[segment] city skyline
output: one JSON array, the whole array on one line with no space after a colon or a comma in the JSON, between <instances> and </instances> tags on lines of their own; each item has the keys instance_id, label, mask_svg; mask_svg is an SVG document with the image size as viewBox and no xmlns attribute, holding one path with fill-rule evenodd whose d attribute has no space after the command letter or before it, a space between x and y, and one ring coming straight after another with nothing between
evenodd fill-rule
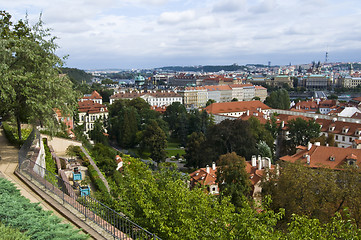
<instances>
[{"instance_id":1,"label":"city skyline","mask_svg":"<svg viewBox=\"0 0 361 240\"><path fill-rule=\"evenodd\" d=\"M56 42L60 48L56 53L60 56L69 55L65 66L86 69L118 68L116 69L151 68L169 66L211 65L248 64L268 64L268 60L274 65L300 64L320 61L325 62L325 52L329 52L328 62L358 62L361 51L361 22L361 8L356 0L337 1L329 0L295 0L291 1L277 0L252 1L248 0L188 0L184 1L174 0L105 0L101 2L95 1L55 1L35 0L30 3L24 0L3 2L3 8L13 16L13 21L23 19L27 12L30 23L36 22L41 12L45 27L52 28L51 35L58 37Z\"/></svg>"}]
</instances>

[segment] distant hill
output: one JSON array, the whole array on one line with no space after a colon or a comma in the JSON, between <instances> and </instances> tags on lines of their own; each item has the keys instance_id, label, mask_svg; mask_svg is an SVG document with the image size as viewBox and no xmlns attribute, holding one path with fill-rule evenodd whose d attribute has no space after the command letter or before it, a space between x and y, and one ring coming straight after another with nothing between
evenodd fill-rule
<instances>
[{"instance_id":1,"label":"distant hill","mask_svg":"<svg viewBox=\"0 0 361 240\"><path fill-rule=\"evenodd\" d=\"M63 74L67 74L70 79L73 83L77 85L82 83L83 82L87 82L85 83L91 82L92 76L91 74L85 72L85 71L75 68L61 68L61 70Z\"/></svg>"},{"instance_id":2,"label":"distant hill","mask_svg":"<svg viewBox=\"0 0 361 240\"><path fill-rule=\"evenodd\" d=\"M164 70L178 72L184 71L191 72L218 72L223 70L224 71L230 71L247 70L247 67L245 66L241 66L234 64L232 65L225 65L223 66L219 65L199 66L170 66L158 68L155 69L158 70Z\"/></svg>"}]
</instances>

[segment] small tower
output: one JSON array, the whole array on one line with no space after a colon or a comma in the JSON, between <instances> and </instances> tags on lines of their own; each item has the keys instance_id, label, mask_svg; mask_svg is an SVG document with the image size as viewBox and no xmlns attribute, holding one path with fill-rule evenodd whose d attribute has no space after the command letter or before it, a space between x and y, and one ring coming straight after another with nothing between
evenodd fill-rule
<instances>
[{"instance_id":1,"label":"small tower","mask_svg":"<svg viewBox=\"0 0 361 240\"><path fill-rule=\"evenodd\" d=\"M349 71L349 75L352 76L354 74L353 65L354 64L350 63Z\"/></svg>"}]
</instances>

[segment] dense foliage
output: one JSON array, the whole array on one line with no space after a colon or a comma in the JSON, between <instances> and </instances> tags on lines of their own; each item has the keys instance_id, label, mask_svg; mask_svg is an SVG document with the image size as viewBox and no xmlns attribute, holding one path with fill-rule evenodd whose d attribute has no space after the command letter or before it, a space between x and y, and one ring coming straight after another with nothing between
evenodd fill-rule
<instances>
[{"instance_id":1,"label":"dense foliage","mask_svg":"<svg viewBox=\"0 0 361 240\"><path fill-rule=\"evenodd\" d=\"M74 84L78 84L87 83L91 82L92 75L88 73L87 73L83 70L78 69L76 68L72 68L62 67L60 69L62 73L66 74L73 83Z\"/></svg>"},{"instance_id":2,"label":"dense foliage","mask_svg":"<svg viewBox=\"0 0 361 240\"><path fill-rule=\"evenodd\" d=\"M277 209L277 213L267 207L272 203L269 197L264 198L262 210L258 211L251 207L245 198L239 198L240 207L236 208L230 201L230 197L224 196L218 201L217 196L206 194L200 187L189 191L186 181L182 175L171 167L161 167L157 172L151 171L143 162L123 154L124 167L117 182L111 183L114 200L111 205L115 209L127 215L130 219L163 239L295 239L359 239L361 235L360 231L352 221L337 215L331 217L329 223L322 223L317 219L313 219L306 216L292 215L285 229L278 230L277 225L285 213L282 209Z\"/></svg>"},{"instance_id":3,"label":"dense foliage","mask_svg":"<svg viewBox=\"0 0 361 240\"><path fill-rule=\"evenodd\" d=\"M300 145L306 146L311 140L312 139L319 137L320 133L320 126L314 119L306 120L301 118L297 118L288 121L287 124L288 135L288 139L283 142L283 147L282 145L284 155L289 154L294 154L297 146Z\"/></svg>"},{"instance_id":4,"label":"dense foliage","mask_svg":"<svg viewBox=\"0 0 361 240\"><path fill-rule=\"evenodd\" d=\"M48 172L50 172L51 173L46 175L46 179L54 185L57 185L57 180L56 176L58 172L58 170L55 162L51 154L49 147L47 143L47 138L43 138L43 142L45 153L45 158L46 168Z\"/></svg>"},{"instance_id":5,"label":"dense foliage","mask_svg":"<svg viewBox=\"0 0 361 240\"><path fill-rule=\"evenodd\" d=\"M54 42L55 38L51 36L48 29L44 29L41 19L33 27L29 24L27 19L12 23L10 14L4 11L0 11L0 77L1 81L0 88L0 114L8 117L12 116L16 119L18 131L19 139L22 139L21 134L21 123L28 123L41 124L46 126L50 129L54 129L58 127L57 121L54 117L54 108L60 109L64 115L69 114L73 111L74 105L76 101L71 81L65 76L59 75L59 68L62 64L62 59L56 56L55 53L57 46Z\"/></svg>"},{"instance_id":6,"label":"dense foliage","mask_svg":"<svg viewBox=\"0 0 361 240\"><path fill-rule=\"evenodd\" d=\"M290 99L287 90L283 89L279 89L275 91L274 91L265 99L264 103L270 107L272 108L279 109L283 109L288 110L290 107Z\"/></svg>"},{"instance_id":7,"label":"dense foliage","mask_svg":"<svg viewBox=\"0 0 361 240\"><path fill-rule=\"evenodd\" d=\"M2 224L16 228L23 232L32 239L41 240L57 239L58 240L67 240L71 239L76 240L86 239L89 237L79 233L79 230L72 229L71 225L59 223L62 221L57 216L51 215L51 212L42 210L42 209L38 204L30 203L30 201L21 195L19 190L14 185L14 184L0 177L0 220Z\"/></svg>"},{"instance_id":8,"label":"dense foliage","mask_svg":"<svg viewBox=\"0 0 361 240\"><path fill-rule=\"evenodd\" d=\"M329 222L332 218L338 212L345 216L351 216L359 227L361 223L361 208L360 204L361 198L361 188L360 184L361 179L361 175L359 170L355 168L347 168L341 171L320 168L314 169L298 164L293 164L289 163L280 169L280 175L274 172L270 174L269 181L265 180L263 183L263 193L271 196L273 201L271 205L272 209L276 210L280 208L285 208L285 216L284 221L289 222L293 216L292 214L304 215L313 218L317 218L320 222L325 223Z\"/></svg>"},{"instance_id":9,"label":"dense foliage","mask_svg":"<svg viewBox=\"0 0 361 240\"><path fill-rule=\"evenodd\" d=\"M231 202L236 208L238 210L243 207L244 203L244 199L250 195L251 189L251 184L249 180L249 175L246 171L245 160L244 158L239 156L234 152L232 152L220 156L219 160L217 162L217 181L220 191L220 200L225 196L229 196Z\"/></svg>"},{"instance_id":10,"label":"dense foliage","mask_svg":"<svg viewBox=\"0 0 361 240\"><path fill-rule=\"evenodd\" d=\"M2 239L11 240L30 240L30 237L22 233L18 230L11 227L6 226L0 223L0 236L2 236Z\"/></svg>"}]
</instances>

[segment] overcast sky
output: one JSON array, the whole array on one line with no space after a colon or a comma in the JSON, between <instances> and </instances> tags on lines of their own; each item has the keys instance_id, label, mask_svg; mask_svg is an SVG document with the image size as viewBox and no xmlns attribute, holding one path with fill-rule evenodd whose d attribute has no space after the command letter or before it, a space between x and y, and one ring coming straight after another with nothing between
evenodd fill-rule
<instances>
[{"instance_id":1,"label":"overcast sky","mask_svg":"<svg viewBox=\"0 0 361 240\"><path fill-rule=\"evenodd\" d=\"M41 12L46 26L52 29L51 34L58 37L57 44L59 45L58 56L69 55L65 66L86 69L115 68L125 69L134 68L148 68L179 65L183 66L198 65L220 65L256 63L279 65L309 63L313 61L325 62L325 52L329 51L329 62L359 62L361 54L361 0L82 0L0 0L1 7L12 15L17 20L24 17L27 12L31 22L35 22Z\"/></svg>"}]
</instances>

